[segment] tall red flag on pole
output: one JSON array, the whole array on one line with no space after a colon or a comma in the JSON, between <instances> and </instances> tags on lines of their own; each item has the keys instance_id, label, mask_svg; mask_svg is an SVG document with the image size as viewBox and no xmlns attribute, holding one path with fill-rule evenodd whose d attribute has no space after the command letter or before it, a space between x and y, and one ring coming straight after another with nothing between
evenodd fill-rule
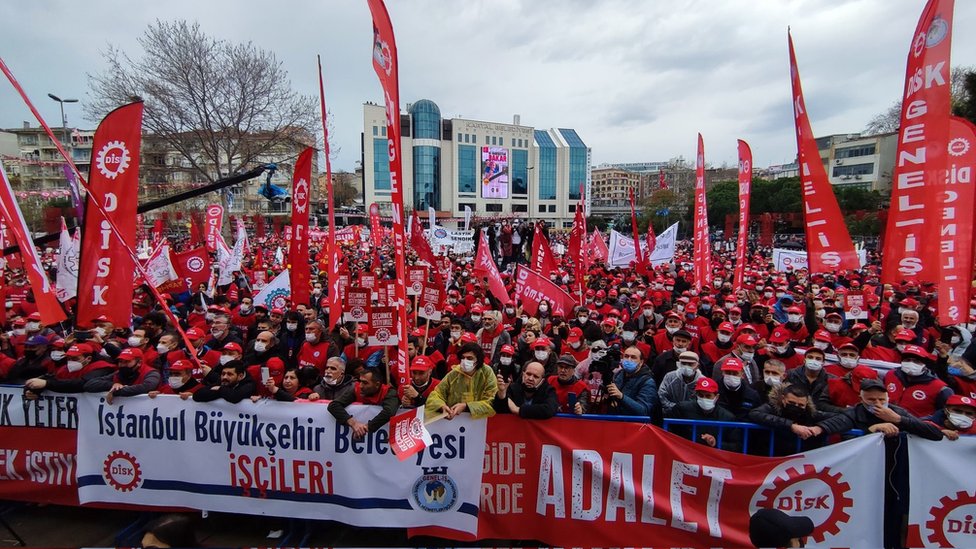
<instances>
[{"instance_id":1,"label":"tall red flag on pole","mask_svg":"<svg viewBox=\"0 0 976 549\"><path fill-rule=\"evenodd\" d=\"M534 230L532 246L532 266L533 270L547 278L554 272L558 270L558 266L549 243L544 233L541 228L541 223L536 223ZM569 256L573 257L574 244L573 235L571 232L569 244Z\"/></svg>"},{"instance_id":2,"label":"tall red flag on pole","mask_svg":"<svg viewBox=\"0 0 976 549\"><path fill-rule=\"evenodd\" d=\"M480 240L472 272L479 276L487 277L488 287L493 296L503 304L511 303L511 299L492 256L486 234L480 230Z\"/></svg>"},{"instance_id":3,"label":"tall red flag on pole","mask_svg":"<svg viewBox=\"0 0 976 549\"><path fill-rule=\"evenodd\" d=\"M951 106L950 83L950 55L954 0L929 0L918 22L909 51L895 165L892 180L892 190L882 260L882 282L899 284L902 280L935 281L939 275L939 246L934 242L941 237L935 233L940 203L939 191L943 186L947 161L947 148Z\"/></svg>"},{"instance_id":4,"label":"tall red flag on pole","mask_svg":"<svg viewBox=\"0 0 976 549\"><path fill-rule=\"evenodd\" d=\"M401 162L401 143L397 51L392 24L383 0L367 0L373 19L373 66L384 90L388 130L392 210L392 222L396 276L391 304L397 312L396 326L398 339L397 354L394 361L391 356L390 370L396 372L400 386L408 382L407 321L406 313L404 207Z\"/></svg>"},{"instance_id":5,"label":"tall red flag on pole","mask_svg":"<svg viewBox=\"0 0 976 549\"><path fill-rule=\"evenodd\" d=\"M663 168L659 170L659 189L667 189L668 187L666 180L665 173L664 169Z\"/></svg>"},{"instance_id":6,"label":"tall red flag on pole","mask_svg":"<svg viewBox=\"0 0 976 549\"><path fill-rule=\"evenodd\" d=\"M943 197L938 211L941 215L939 255L938 319L942 327L966 322L970 303L971 283L974 273L974 230L973 213L976 209L976 188L974 188L973 173L976 168L976 127L969 120L952 116L950 123L950 137L948 147L948 177L944 184L944 191L938 193Z\"/></svg>"},{"instance_id":7,"label":"tall red flag on pole","mask_svg":"<svg viewBox=\"0 0 976 549\"><path fill-rule=\"evenodd\" d=\"M645 263L645 260L640 242L639 232L637 222L635 200L635 194L632 186L629 190L629 197L631 210L632 234L635 250L635 260L638 273L642 270Z\"/></svg>"},{"instance_id":8,"label":"tall red flag on pole","mask_svg":"<svg viewBox=\"0 0 976 549\"><path fill-rule=\"evenodd\" d=\"M860 263L820 156L806 109L791 35L788 34L796 136L804 209L804 215L809 268L811 273L821 273L839 270L855 270L860 268Z\"/></svg>"},{"instance_id":9,"label":"tall red flag on pole","mask_svg":"<svg viewBox=\"0 0 976 549\"><path fill-rule=\"evenodd\" d=\"M578 303L582 305L584 300L583 290L586 274L589 268L589 260L586 223L585 210L585 203L582 197L577 206L571 231L568 250L568 257L572 259L574 263L574 274Z\"/></svg>"},{"instance_id":10,"label":"tall red flag on pole","mask_svg":"<svg viewBox=\"0 0 976 549\"><path fill-rule=\"evenodd\" d=\"M95 319L103 315L116 326L127 326L131 323L132 301L130 293L133 286L135 265L128 250L132 246L113 236L107 215L122 235L132 240L136 233L136 227L143 104L139 102L122 106L107 115L96 129L92 146L93 156L88 183L88 196L81 242L77 310L77 326L90 327ZM101 208L91 205L93 201L105 206Z\"/></svg>"},{"instance_id":11,"label":"tall red flag on pole","mask_svg":"<svg viewBox=\"0 0 976 549\"><path fill-rule=\"evenodd\" d=\"M2 163L0 163L0 176L3 180L0 184L0 212L2 219L20 250L23 266L34 295L35 302L44 325L51 325L66 320L66 315L57 298L55 286L50 281L40 261L40 257L34 244L20 208L14 197L14 193Z\"/></svg>"},{"instance_id":12,"label":"tall red flag on pole","mask_svg":"<svg viewBox=\"0 0 976 549\"><path fill-rule=\"evenodd\" d=\"M339 255L339 245L336 237L337 229L335 221L334 188L331 169L330 148L325 97L321 63L321 57L317 56L320 93L320 103L326 171L326 182L328 222L332 237L325 240L328 257L329 317L330 329L334 328L340 320L342 315L342 309L340 292L338 287L339 281L338 271Z\"/></svg>"},{"instance_id":13,"label":"tall red flag on pole","mask_svg":"<svg viewBox=\"0 0 976 549\"><path fill-rule=\"evenodd\" d=\"M739 165L738 170L739 198L739 214L738 237L736 249L736 262L734 274L734 287L737 291L743 288L748 241L751 185L752 179L752 153L748 143L742 140L737 140Z\"/></svg>"},{"instance_id":14,"label":"tall red flag on pole","mask_svg":"<svg viewBox=\"0 0 976 549\"><path fill-rule=\"evenodd\" d=\"M289 273L292 301L297 304L310 304L310 285L309 244L308 227L309 223L312 168L312 156L315 152L315 148L309 147L301 152L296 162L293 177L292 210L291 222L292 228L292 236L289 247Z\"/></svg>"},{"instance_id":15,"label":"tall red flag on pole","mask_svg":"<svg viewBox=\"0 0 976 549\"><path fill-rule=\"evenodd\" d=\"M694 222L694 268L695 288L699 290L705 285L710 283L711 277L711 250L708 227L705 179L704 148L702 136L699 132L696 160L696 176Z\"/></svg>"}]
</instances>

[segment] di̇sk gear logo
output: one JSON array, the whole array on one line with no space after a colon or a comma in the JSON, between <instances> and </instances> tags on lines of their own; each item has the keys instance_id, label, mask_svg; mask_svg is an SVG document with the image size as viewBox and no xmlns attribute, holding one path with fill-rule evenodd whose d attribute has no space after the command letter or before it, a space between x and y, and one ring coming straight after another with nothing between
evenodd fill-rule
<instances>
[{"instance_id":1,"label":"di\u0307sk gear logo","mask_svg":"<svg viewBox=\"0 0 976 549\"><path fill-rule=\"evenodd\" d=\"M103 465L103 477L108 484L118 491L125 492L129 492L141 485L142 479L142 474L140 466L134 457L129 453L122 451L113 451L106 459Z\"/></svg>"},{"instance_id":2,"label":"di\u0307sk gear logo","mask_svg":"<svg viewBox=\"0 0 976 549\"><path fill-rule=\"evenodd\" d=\"M835 535L839 534L840 526L850 520L849 510L853 507L853 500L848 495L851 489L850 485L843 480L840 473L831 473L830 468L825 467L821 470L810 464L805 464L801 467L792 467L774 478L771 485L757 493L758 499L754 498L754 504L750 510L750 514L761 508L775 508L792 515L803 515L809 517L816 526L810 537L817 543L823 543L827 534Z\"/></svg>"},{"instance_id":3,"label":"di\u0307sk gear logo","mask_svg":"<svg viewBox=\"0 0 976 549\"><path fill-rule=\"evenodd\" d=\"M929 511L930 518L925 524L928 542L941 547L962 547L973 546L973 534L976 534L976 525L973 521L973 517L976 517L976 495L961 491L952 496L945 496L939 500L939 504Z\"/></svg>"},{"instance_id":4,"label":"di\u0307sk gear logo","mask_svg":"<svg viewBox=\"0 0 976 549\"><path fill-rule=\"evenodd\" d=\"M958 137L950 140L948 144L948 151L951 156L959 157L965 155L969 150L971 146L969 141L966 138Z\"/></svg>"},{"instance_id":5,"label":"di\u0307sk gear logo","mask_svg":"<svg viewBox=\"0 0 976 549\"><path fill-rule=\"evenodd\" d=\"M124 142L116 140L108 142L97 154L96 159L96 166L100 173L108 179L113 180L124 173L129 166L130 160L130 154Z\"/></svg>"},{"instance_id":6,"label":"di\u0307sk gear logo","mask_svg":"<svg viewBox=\"0 0 976 549\"><path fill-rule=\"evenodd\" d=\"M195 273L199 272L203 269L204 265L204 261L199 257L193 257L189 258L186 262L186 268L190 271Z\"/></svg>"}]
</instances>

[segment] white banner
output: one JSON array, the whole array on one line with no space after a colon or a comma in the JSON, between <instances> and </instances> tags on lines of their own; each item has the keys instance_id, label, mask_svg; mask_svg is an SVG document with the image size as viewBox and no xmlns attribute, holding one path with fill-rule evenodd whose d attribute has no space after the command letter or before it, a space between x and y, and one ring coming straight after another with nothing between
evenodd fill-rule
<instances>
[{"instance_id":1,"label":"white banner","mask_svg":"<svg viewBox=\"0 0 976 549\"><path fill-rule=\"evenodd\" d=\"M788 249L774 248L772 257L775 269L779 271L785 271L787 267L792 267L793 270L808 269L807 252L803 251ZM860 263L862 267L866 264L866 249L858 249L857 252Z\"/></svg>"},{"instance_id":2,"label":"white banner","mask_svg":"<svg viewBox=\"0 0 976 549\"><path fill-rule=\"evenodd\" d=\"M80 243L80 229L76 229L74 237L69 236L63 217L62 220L59 253L57 263L56 292L58 300L63 303L77 295Z\"/></svg>"},{"instance_id":3,"label":"white banner","mask_svg":"<svg viewBox=\"0 0 976 549\"><path fill-rule=\"evenodd\" d=\"M633 239L611 229L610 233L608 265L615 267L628 267L635 258L635 252ZM650 257L651 265L656 266L672 262L674 255L678 224L676 222L657 236L654 250ZM642 249L646 255L647 249L646 240L641 239Z\"/></svg>"},{"instance_id":4,"label":"white banner","mask_svg":"<svg viewBox=\"0 0 976 549\"><path fill-rule=\"evenodd\" d=\"M284 308L287 301L291 297L290 284L290 278L289 269L285 269L270 282L266 284L254 298L253 300L255 304L263 304L267 307L269 311L274 308Z\"/></svg>"},{"instance_id":5,"label":"white banner","mask_svg":"<svg viewBox=\"0 0 976 549\"><path fill-rule=\"evenodd\" d=\"M80 501L182 507L248 514L332 520L360 527L404 527L441 526L470 533L476 533L487 421L462 418L430 424L433 445L401 463L389 448L387 426L359 441L353 440L351 428L336 423L325 405L260 401L198 403L173 396L119 398L110 406L95 394L79 399L78 480ZM377 406L351 406L352 415L363 422L377 413Z\"/></svg>"},{"instance_id":6,"label":"white banner","mask_svg":"<svg viewBox=\"0 0 976 549\"><path fill-rule=\"evenodd\" d=\"M969 471L976 455L976 436L963 436L955 441L944 440L935 442L908 435L910 501L909 512L908 547L973 547L976 543L976 479Z\"/></svg>"}]
</instances>

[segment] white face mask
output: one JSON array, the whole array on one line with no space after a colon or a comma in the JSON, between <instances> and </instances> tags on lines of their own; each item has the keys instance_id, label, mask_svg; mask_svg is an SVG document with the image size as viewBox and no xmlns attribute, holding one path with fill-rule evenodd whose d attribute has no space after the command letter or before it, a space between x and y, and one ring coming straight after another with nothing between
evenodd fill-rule
<instances>
[{"instance_id":1,"label":"white face mask","mask_svg":"<svg viewBox=\"0 0 976 549\"><path fill-rule=\"evenodd\" d=\"M538 308L539 312L543 313L548 312L549 308L547 305L540 305Z\"/></svg>"},{"instance_id":2,"label":"white face mask","mask_svg":"<svg viewBox=\"0 0 976 549\"><path fill-rule=\"evenodd\" d=\"M685 352L688 350L687 347L680 347L675 346L673 349L675 356L679 356L680 354Z\"/></svg>"},{"instance_id":3,"label":"white face mask","mask_svg":"<svg viewBox=\"0 0 976 549\"><path fill-rule=\"evenodd\" d=\"M451 334L451 338L456 340L460 338L462 336L462 332L460 331L452 331Z\"/></svg>"},{"instance_id":4,"label":"white face mask","mask_svg":"<svg viewBox=\"0 0 976 549\"><path fill-rule=\"evenodd\" d=\"M507 366L511 365L513 358L509 356L501 356L499 359L500 364Z\"/></svg>"},{"instance_id":5,"label":"white face mask","mask_svg":"<svg viewBox=\"0 0 976 549\"><path fill-rule=\"evenodd\" d=\"M264 342L258 341L257 340L254 344L254 350L258 353L262 353L266 351L267 350L267 346Z\"/></svg>"},{"instance_id":6,"label":"white face mask","mask_svg":"<svg viewBox=\"0 0 976 549\"><path fill-rule=\"evenodd\" d=\"M677 369L678 374L683 377L691 377L695 372L695 368L689 366L683 365L679 365Z\"/></svg>"},{"instance_id":7,"label":"white face mask","mask_svg":"<svg viewBox=\"0 0 976 549\"><path fill-rule=\"evenodd\" d=\"M481 319L481 315L471 315L471 320L474 322L479 322ZM541 306L540 309L541 311Z\"/></svg>"},{"instance_id":8,"label":"white face mask","mask_svg":"<svg viewBox=\"0 0 976 549\"><path fill-rule=\"evenodd\" d=\"M99 337L104 338L106 334L106 332L104 328L99 326L94 329L94 331Z\"/></svg>"},{"instance_id":9,"label":"white face mask","mask_svg":"<svg viewBox=\"0 0 976 549\"><path fill-rule=\"evenodd\" d=\"M66 357L65 356L65 352L56 350L52 351L50 355L52 360L56 362L61 360Z\"/></svg>"},{"instance_id":10,"label":"white face mask","mask_svg":"<svg viewBox=\"0 0 976 549\"><path fill-rule=\"evenodd\" d=\"M839 357L839 361L841 366L847 369L853 369L857 364L859 358L853 357Z\"/></svg>"},{"instance_id":11,"label":"white face mask","mask_svg":"<svg viewBox=\"0 0 976 549\"><path fill-rule=\"evenodd\" d=\"M826 314L826 310L824 309L817 309L815 315L819 318L824 318Z\"/></svg>"},{"instance_id":12,"label":"white face mask","mask_svg":"<svg viewBox=\"0 0 976 549\"><path fill-rule=\"evenodd\" d=\"M545 361L547 360L549 355L549 351L545 350L536 350L534 353L535 358L540 361Z\"/></svg>"},{"instance_id":13,"label":"white face mask","mask_svg":"<svg viewBox=\"0 0 976 549\"><path fill-rule=\"evenodd\" d=\"M836 323L827 323L826 322L825 327L828 331L832 333L836 333L840 331L841 325L842 324Z\"/></svg>"},{"instance_id":14,"label":"white face mask","mask_svg":"<svg viewBox=\"0 0 976 549\"><path fill-rule=\"evenodd\" d=\"M742 352L741 351L740 356L743 361L747 362L752 360L754 356L754 352Z\"/></svg>"},{"instance_id":15,"label":"white face mask","mask_svg":"<svg viewBox=\"0 0 976 549\"><path fill-rule=\"evenodd\" d=\"M75 360L69 360L66 365L69 372L76 372L83 368L82 362Z\"/></svg>"},{"instance_id":16,"label":"white face mask","mask_svg":"<svg viewBox=\"0 0 976 549\"><path fill-rule=\"evenodd\" d=\"M651 317L653 314L653 309L644 309L642 312L642 314L646 317Z\"/></svg>"},{"instance_id":17,"label":"white face mask","mask_svg":"<svg viewBox=\"0 0 976 549\"><path fill-rule=\"evenodd\" d=\"M925 366L926 365L910 361L902 361L900 366L902 371L909 376L917 376L921 374L925 371Z\"/></svg>"},{"instance_id":18,"label":"white face mask","mask_svg":"<svg viewBox=\"0 0 976 549\"><path fill-rule=\"evenodd\" d=\"M722 343L728 343L731 339L731 335L727 335L725 334L719 333L717 337L718 341Z\"/></svg>"},{"instance_id":19,"label":"white face mask","mask_svg":"<svg viewBox=\"0 0 976 549\"><path fill-rule=\"evenodd\" d=\"M710 411L714 409L717 403L717 399L712 399L701 397L697 397L697 402L700 408L705 411Z\"/></svg>"},{"instance_id":20,"label":"white face mask","mask_svg":"<svg viewBox=\"0 0 976 549\"><path fill-rule=\"evenodd\" d=\"M315 343L318 339L315 333L306 333L305 336L306 341L310 343Z\"/></svg>"},{"instance_id":21,"label":"white face mask","mask_svg":"<svg viewBox=\"0 0 976 549\"><path fill-rule=\"evenodd\" d=\"M601 350L597 351L591 351L589 354L589 358L594 361L600 360L600 359L604 358L607 352L606 350Z\"/></svg>"},{"instance_id":22,"label":"white face mask","mask_svg":"<svg viewBox=\"0 0 976 549\"><path fill-rule=\"evenodd\" d=\"M814 371L818 371L822 370L824 364L822 360L809 358L804 360L804 366L809 370Z\"/></svg>"},{"instance_id":23,"label":"white face mask","mask_svg":"<svg viewBox=\"0 0 976 549\"><path fill-rule=\"evenodd\" d=\"M234 358L234 357L230 355L221 355L219 362L221 365L225 365L235 359Z\"/></svg>"},{"instance_id":24,"label":"white face mask","mask_svg":"<svg viewBox=\"0 0 976 549\"><path fill-rule=\"evenodd\" d=\"M169 352L169 348L164 344L160 343L156 345L156 349L159 354L164 354Z\"/></svg>"},{"instance_id":25,"label":"white face mask","mask_svg":"<svg viewBox=\"0 0 976 549\"><path fill-rule=\"evenodd\" d=\"M767 386L772 387L778 386L781 382L781 378L777 376L764 376L764 381Z\"/></svg>"},{"instance_id":26,"label":"white face mask","mask_svg":"<svg viewBox=\"0 0 976 549\"><path fill-rule=\"evenodd\" d=\"M667 333L672 335L678 331L680 329L677 327L666 327L666 329Z\"/></svg>"},{"instance_id":27,"label":"white face mask","mask_svg":"<svg viewBox=\"0 0 976 549\"><path fill-rule=\"evenodd\" d=\"M904 352L905 348L906 348L907 344L896 344L896 349L900 352Z\"/></svg>"},{"instance_id":28,"label":"white face mask","mask_svg":"<svg viewBox=\"0 0 976 549\"><path fill-rule=\"evenodd\" d=\"M797 323L801 321L802 319L802 315L795 314L791 314L787 316L790 323Z\"/></svg>"},{"instance_id":29,"label":"white face mask","mask_svg":"<svg viewBox=\"0 0 976 549\"><path fill-rule=\"evenodd\" d=\"M826 350L829 346L829 342L819 341L814 341L813 346L818 349L822 350Z\"/></svg>"},{"instance_id":30,"label":"white face mask","mask_svg":"<svg viewBox=\"0 0 976 549\"><path fill-rule=\"evenodd\" d=\"M460 362L460 366L463 372L468 373L472 373L475 369L475 360L471 359L462 359Z\"/></svg>"},{"instance_id":31,"label":"white face mask","mask_svg":"<svg viewBox=\"0 0 976 549\"><path fill-rule=\"evenodd\" d=\"M22 328L15 328L13 331L15 335L21 336L26 334L26 329Z\"/></svg>"},{"instance_id":32,"label":"white face mask","mask_svg":"<svg viewBox=\"0 0 976 549\"><path fill-rule=\"evenodd\" d=\"M168 381L168 385L173 389L177 389L183 385L182 376L169 376Z\"/></svg>"},{"instance_id":33,"label":"white face mask","mask_svg":"<svg viewBox=\"0 0 976 549\"><path fill-rule=\"evenodd\" d=\"M738 389L741 385L742 381L742 378L734 375L729 375L725 374L727 375L723 375L723 381L727 388L734 390Z\"/></svg>"},{"instance_id":34,"label":"white face mask","mask_svg":"<svg viewBox=\"0 0 976 549\"><path fill-rule=\"evenodd\" d=\"M288 322L290 323L286 323L286 329L289 331L296 331L298 327L298 323L292 323Z\"/></svg>"},{"instance_id":35,"label":"white face mask","mask_svg":"<svg viewBox=\"0 0 976 549\"><path fill-rule=\"evenodd\" d=\"M961 341L961 337L959 336L952 336L950 342L953 346L958 345Z\"/></svg>"},{"instance_id":36,"label":"white face mask","mask_svg":"<svg viewBox=\"0 0 976 549\"><path fill-rule=\"evenodd\" d=\"M636 336L636 332L630 331L623 331L622 334L622 339L626 341L632 341L634 340Z\"/></svg>"},{"instance_id":37,"label":"white face mask","mask_svg":"<svg viewBox=\"0 0 976 549\"><path fill-rule=\"evenodd\" d=\"M570 343L570 346L574 349L578 349L582 346L582 342L578 341Z\"/></svg>"},{"instance_id":38,"label":"white face mask","mask_svg":"<svg viewBox=\"0 0 976 549\"><path fill-rule=\"evenodd\" d=\"M363 337L361 337L357 339L357 346L362 347L366 346L367 342L367 338Z\"/></svg>"},{"instance_id":39,"label":"white face mask","mask_svg":"<svg viewBox=\"0 0 976 549\"><path fill-rule=\"evenodd\" d=\"M27 331L33 331L31 332L39 331L40 329L40 323L38 322L27 322L26 327Z\"/></svg>"},{"instance_id":40,"label":"white face mask","mask_svg":"<svg viewBox=\"0 0 976 549\"><path fill-rule=\"evenodd\" d=\"M142 338L141 338L137 336L130 336L127 340L128 345L131 347L140 347L142 344Z\"/></svg>"},{"instance_id":41,"label":"white face mask","mask_svg":"<svg viewBox=\"0 0 976 549\"><path fill-rule=\"evenodd\" d=\"M786 354L789 350L789 345L784 345L780 346L775 346L774 348L776 353L781 355Z\"/></svg>"},{"instance_id":42,"label":"white face mask","mask_svg":"<svg viewBox=\"0 0 976 549\"><path fill-rule=\"evenodd\" d=\"M970 428L973 424L973 418L967 416L959 413L951 412L947 412L947 416L950 422L956 427L961 430L966 430Z\"/></svg>"},{"instance_id":43,"label":"white face mask","mask_svg":"<svg viewBox=\"0 0 976 549\"><path fill-rule=\"evenodd\" d=\"M247 305L241 305L240 310L241 313L248 313L251 311L251 307Z\"/></svg>"},{"instance_id":44,"label":"white face mask","mask_svg":"<svg viewBox=\"0 0 976 549\"><path fill-rule=\"evenodd\" d=\"M589 317L587 316L578 316L578 322L581 324L585 324L589 319Z\"/></svg>"}]
</instances>

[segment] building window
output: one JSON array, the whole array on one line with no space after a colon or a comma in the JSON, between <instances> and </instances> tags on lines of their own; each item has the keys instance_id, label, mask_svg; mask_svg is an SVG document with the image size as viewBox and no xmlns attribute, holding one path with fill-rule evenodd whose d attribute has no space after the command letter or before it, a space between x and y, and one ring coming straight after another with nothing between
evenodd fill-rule
<instances>
[{"instance_id":1,"label":"building window","mask_svg":"<svg viewBox=\"0 0 976 549\"><path fill-rule=\"evenodd\" d=\"M388 151L388 140L380 138L373 138L373 159L374 189L378 191L391 191Z\"/></svg>"},{"instance_id":2,"label":"building window","mask_svg":"<svg viewBox=\"0 0 976 549\"><path fill-rule=\"evenodd\" d=\"M833 176L836 177L852 176L871 175L874 173L874 163L867 163L865 164L859 164L844 166L835 166L833 169Z\"/></svg>"},{"instance_id":3,"label":"building window","mask_svg":"<svg viewBox=\"0 0 976 549\"><path fill-rule=\"evenodd\" d=\"M460 142L462 141L462 133L459 132L457 135L457 141Z\"/></svg>"},{"instance_id":4,"label":"building window","mask_svg":"<svg viewBox=\"0 0 976 549\"><path fill-rule=\"evenodd\" d=\"M476 208L476 204L474 203L458 203L458 210L463 212L465 208L466 207L471 208L470 209L473 213L477 211Z\"/></svg>"},{"instance_id":5,"label":"building window","mask_svg":"<svg viewBox=\"0 0 976 549\"><path fill-rule=\"evenodd\" d=\"M413 146L413 184L414 208L423 211L430 207L440 210L440 148L435 146Z\"/></svg>"},{"instance_id":6,"label":"building window","mask_svg":"<svg viewBox=\"0 0 976 549\"><path fill-rule=\"evenodd\" d=\"M562 135L570 147L569 162L569 198L572 200L578 200L581 196L580 190L585 184L587 176L587 150L585 145L574 130L570 129L559 129L560 134Z\"/></svg>"},{"instance_id":7,"label":"building window","mask_svg":"<svg viewBox=\"0 0 976 549\"><path fill-rule=\"evenodd\" d=\"M512 204L512 212L515 213L527 213L528 209L527 205L525 204Z\"/></svg>"},{"instance_id":8,"label":"building window","mask_svg":"<svg viewBox=\"0 0 976 549\"><path fill-rule=\"evenodd\" d=\"M546 211L546 205L539 205L538 208L539 213L545 213Z\"/></svg>"},{"instance_id":9,"label":"building window","mask_svg":"<svg viewBox=\"0 0 976 549\"><path fill-rule=\"evenodd\" d=\"M476 146L468 145L460 145L458 148L458 192L465 193L476 193L478 176L478 150Z\"/></svg>"},{"instance_id":10,"label":"building window","mask_svg":"<svg viewBox=\"0 0 976 549\"><path fill-rule=\"evenodd\" d=\"M555 213L556 211L556 205L549 205L548 208L548 212L551 213Z\"/></svg>"},{"instance_id":11,"label":"building window","mask_svg":"<svg viewBox=\"0 0 976 549\"><path fill-rule=\"evenodd\" d=\"M539 166L537 167L539 188L538 189L538 199L543 200L554 200L556 197L556 158L557 152L555 144L546 131L537 130L535 133L536 140L539 146Z\"/></svg>"},{"instance_id":12,"label":"building window","mask_svg":"<svg viewBox=\"0 0 976 549\"><path fill-rule=\"evenodd\" d=\"M573 225L573 222L565 222L565 220L562 224L563 228L566 229L571 229Z\"/></svg>"},{"instance_id":13,"label":"building window","mask_svg":"<svg viewBox=\"0 0 976 549\"><path fill-rule=\"evenodd\" d=\"M426 100L420 100L412 105L410 109L411 127L411 133L414 138L419 139L429 139L440 140L441 136L441 117L439 109L432 101Z\"/></svg>"},{"instance_id":14,"label":"building window","mask_svg":"<svg viewBox=\"0 0 976 549\"><path fill-rule=\"evenodd\" d=\"M490 140L489 136L486 135L485 138L485 143L486 145L490 144Z\"/></svg>"},{"instance_id":15,"label":"building window","mask_svg":"<svg viewBox=\"0 0 976 549\"><path fill-rule=\"evenodd\" d=\"M528 151L516 149L511 151L512 155L511 169L512 185L512 193L515 195L527 195L528 171Z\"/></svg>"},{"instance_id":16,"label":"building window","mask_svg":"<svg viewBox=\"0 0 976 549\"><path fill-rule=\"evenodd\" d=\"M379 132L379 128L377 126L373 126L372 129L373 137L378 136Z\"/></svg>"},{"instance_id":17,"label":"building window","mask_svg":"<svg viewBox=\"0 0 976 549\"><path fill-rule=\"evenodd\" d=\"M876 148L875 144L868 144L853 147L839 148L835 150L835 158L840 159L874 155L876 152Z\"/></svg>"},{"instance_id":18,"label":"building window","mask_svg":"<svg viewBox=\"0 0 976 549\"><path fill-rule=\"evenodd\" d=\"M568 211L571 213L575 213L576 209L576 205L574 204L570 204L568 207Z\"/></svg>"},{"instance_id":19,"label":"building window","mask_svg":"<svg viewBox=\"0 0 976 549\"><path fill-rule=\"evenodd\" d=\"M494 203L490 203L485 205L485 210L488 212L502 212L503 210L503 205L501 204Z\"/></svg>"},{"instance_id":20,"label":"building window","mask_svg":"<svg viewBox=\"0 0 976 549\"><path fill-rule=\"evenodd\" d=\"M382 126L381 129L381 134L383 137L387 137L387 128L386 126Z\"/></svg>"}]
</instances>

